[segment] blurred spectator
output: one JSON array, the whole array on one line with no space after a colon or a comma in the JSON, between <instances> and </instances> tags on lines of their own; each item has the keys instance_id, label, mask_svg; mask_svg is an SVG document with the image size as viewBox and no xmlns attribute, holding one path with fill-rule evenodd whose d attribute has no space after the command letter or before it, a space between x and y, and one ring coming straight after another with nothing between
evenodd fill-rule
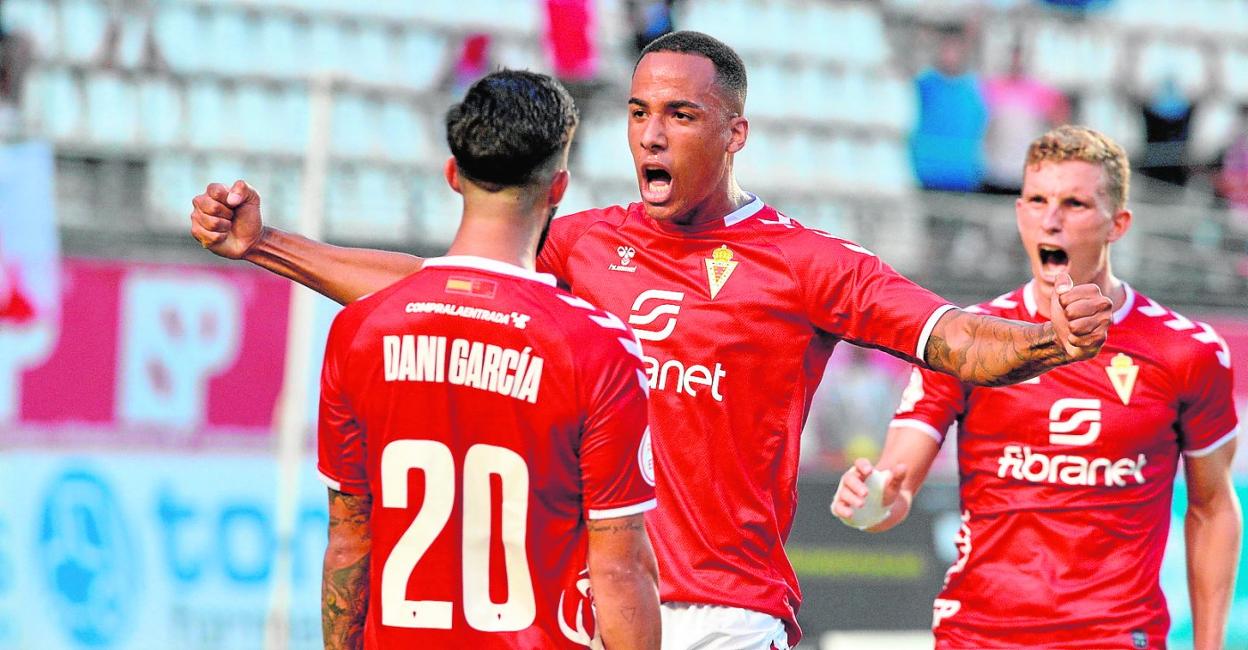
<instances>
[{"instance_id":1,"label":"blurred spectator","mask_svg":"<svg viewBox=\"0 0 1248 650\"><path fill-rule=\"evenodd\" d=\"M959 29L945 32L940 39L935 66L920 73L915 80L919 104L917 124L911 138L911 150L916 176L925 188L954 191L974 191L979 189L984 173L983 145L987 118L987 110L980 80L976 74L968 70L969 44L966 33Z\"/></svg>"},{"instance_id":2,"label":"blurred spectator","mask_svg":"<svg viewBox=\"0 0 1248 650\"><path fill-rule=\"evenodd\" d=\"M594 6L592 0L545 0L546 14L546 44L554 73L564 84L593 81L598 77L599 57L595 35Z\"/></svg>"},{"instance_id":3,"label":"blurred spectator","mask_svg":"<svg viewBox=\"0 0 1248 650\"><path fill-rule=\"evenodd\" d=\"M1238 223L1248 226L1248 103L1239 105L1238 116L1230 142L1219 157L1217 172L1214 181L1218 195L1226 201L1229 206L1236 214Z\"/></svg>"},{"instance_id":4,"label":"blurred spectator","mask_svg":"<svg viewBox=\"0 0 1248 650\"><path fill-rule=\"evenodd\" d=\"M154 16L154 0L108 0L109 15L101 50L97 59L98 64L109 69L117 65L117 56L126 23L133 22L141 24L144 31L142 58L140 62L141 67L148 70L165 70L167 65L155 37Z\"/></svg>"},{"instance_id":5,"label":"blurred spectator","mask_svg":"<svg viewBox=\"0 0 1248 650\"><path fill-rule=\"evenodd\" d=\"M2 257L0 257L0 328L9 325L23 324L34 318L34 311L32 303L24 294L19 282L17 273L6 266Z\"/></svg>"},{"instance_id":6,"label":"blurred spectator","mask_svg":"<svg viewBox=\"0 0 1248 650\"><path fill-rule=\"evenodd\" d=\"M545 42L554 74L568 91L580 113L581 124L589 122L590 106L595 95L604 87L598 76L600 61L596 33L595 0L545 0L546 20ZM570 160L575 160L579 150L580 139L573 139L570 151Z\"/></svg>"},{"instance_id":7,"label":"blurred spectator","mask_svg":"<svg viewBox=\"0 0 1248 650\"><path fill-rule=\"evenodd\" d=\"M892 416L897 398L908 376L906 365L882 353L853 346L844 346L844 351L833 355L821 386L815 393L802 440L801 462L805 471L842 471L850 459L859 456L875 458L882 447L888 423Z\"/></svg>"},{"instance_id":8,"label":"blurred spectator","mask_svg":"<svg viewBox=\"0 0 1248 650\"><path fill-rule=\"evenodd\" d=\"M1017 43L1012 50L1010 67L1007 73L987 80L984 89L989 118L985 147L986 169L984 191L1017 195L1021 189L1022 171L1019 161L1024 160L1031 141L1051 128L1068 122L1070 110L1066 97L1058 90L1028 76L1024 68L1022 49Z\"/></svg>"},{"instance_id":9,"label":"blurred spectator","mask_svg":"<svg viewBox=\"0 0 1248 650\"><path fill-rule=\"evenodd\" d=\"M30 65L33 49L30 41L25 35L10 31L0 21L0 140L17 131L20 114L26 72ZM0 19L4 15L3 0L0 0Z\"/></svg>"},{"instance_id":10,"label":"blurred spectator","mask_svg":"<svg viewBox=\"0 0 1248 650\"><path fill-rule=\"evenodd\" d=\"M495 65L492 52L492 37L485 33L471 33L466 36L440 82L442 88L458 97L462 96L471 85L494 69Z\"/></svg>"},{"instance_id":11,"label":"blurred spectator","mask_svg":"<svg viewBox=\"0 0 1248 650\"><path fill-rule=\"evenodd\" d=\"M674 31L671 13L676 0L627 0L627 9L633 32L633 39L635 50L638 55L651 42L661 36Z\"/></svg>"},{"instance_id":12,"label":"blurred spectator","mask_svg":"<svg viewBox=\"0 0 1248 650\"><path fill-rule=\"evenodd\" d=\"M1146 145L1138 169L1144 175L1177 185L1185 185L1189 176L1187 152L1192 119L1197 107L1197 100L1188 97L1175 76L1171 74L1166 76L1152 93L1136 101L1144 123Z\"/></svg>"}]
</instances>

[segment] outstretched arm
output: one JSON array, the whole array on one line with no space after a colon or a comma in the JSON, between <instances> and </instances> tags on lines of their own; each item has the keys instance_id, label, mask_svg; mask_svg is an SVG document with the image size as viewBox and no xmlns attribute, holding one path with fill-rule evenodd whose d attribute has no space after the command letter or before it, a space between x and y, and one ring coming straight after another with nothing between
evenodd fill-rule
<instances>
[{"instance_id":1,"label":"outstretched arm","mask_svg":"<svg viewBox=\"0 0 1248 650\"><path fill-rule=\"evenodd\" d=\"M329 492L329 542L324 556L322 590L322 617L323 639L326 650L358 650L363 648L363 632L368 608L371 535L369 524L371 497L344 494L331 488Z\"/></svg>"},{"instance_id":2,"label":"outstretched arm","mask_svg":"<svg viewBox=\"0 0 1248 650\"><path fill-rule=\"evenodd\" d=\"M334 246L264 226L261 218L259 193L241 179L229 188L217 183L209 185L204 193L192 199L191 232L201 245L217 255L231 259L243 259L303 285L342 304L346 304L389 285L418 270L422 262L421 258L397 252Z\"/></svg>"},{"instance_id":3,"label":"outstretched arm","mask_svg":"<svg viewBox=\"0 0 1248 650\"><path fill-rule=\"evenodd\" d=\"M1030 324L954 309L942 315L932 331L925 349L925 361L931 368L950 374L967 383L992 386L1016 383L1038 375L1054 367L1095 357L1105 341L1112 316L1112 301L1100 293L1099 288L1091 284L1073 286L1068 276L1056 286L1050 305L1051 323Z\"/></svg>"}]
</instances>

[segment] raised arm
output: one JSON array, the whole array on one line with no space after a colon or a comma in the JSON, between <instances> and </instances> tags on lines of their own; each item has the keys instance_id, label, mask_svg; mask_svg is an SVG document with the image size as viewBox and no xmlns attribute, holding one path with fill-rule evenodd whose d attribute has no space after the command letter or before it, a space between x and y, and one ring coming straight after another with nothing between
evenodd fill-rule
<instances>
[{"instance_id":1,"label":"raised arm","mask_svg":"<svg viewBox=\"0 0 1248 650\"><path fill-rule=\"evenodd\" d=\"M1239 502L1233 486L1230 468L1236 445L1233 440L1207 455L1198 457L1185 456L1185 469L1188 492L1188 510L1185 520L1185 539L1188 585L1193 619L1194 647L1198 650L1212 650L1223 648L1235 578L1239 561L1242 524Z\"/></svg>"},{"instance_id":2,"label":"raised arm","mask_svg":"<svg viewBox=\"0 0 1248 650\"><path fill-rule=\"evenodd\" d=\"M324 647L328 650L358 650L363 648L363 634L368 607L371 542L369 523L371 497L344 494L331 488L328 492L329 538L323 565L322 598L322 620Z\"/></svg>"},{"instance_id":3,"label":"raised arm","mask_svg":"<svg viewBox=\"0 0 1248 650\"><path fill-rule=\"evenodd\" d=\"M1068 276L1055 289L1050 307L1051 323L1030 324L954 309L942 315L932 330L925 349L925 361L931 368L950 374L967 383L992 386L1016 383L1038 375L1054 367L1095 357L1105 342L1112 315L1112 301L1101 294L1098 287L1092 284L1073 286Z\"/></svg>"},{"instance_id":4,"label":"raised arm","mask_svg":"<svg viewBox=\"0 0 1248 650\"><path fill-rule=\"evenodd\" d=\"M222 257L245 260L303 285L342 304L346 304L386 286L418 270L422 262L421 258L397 252L334 246L264 226L261 218L259 193L241 179L229 188L215 182L192 200L191 233L203 247Z\"/></svg>"},{"instance_id":5,"label":"raised arm","mask_svg":"<svg viewBox=\"0 0 1248 650\"><path fill-rule=\"evenodd\" d=\"M608 650L641 649L656 650L660 647L661 629L659 605L657 564L645 528L643 514L623 517L588 521L588 552L589 576L596 606L597 623L605 646Z\"/></svg>"}]
</instances>

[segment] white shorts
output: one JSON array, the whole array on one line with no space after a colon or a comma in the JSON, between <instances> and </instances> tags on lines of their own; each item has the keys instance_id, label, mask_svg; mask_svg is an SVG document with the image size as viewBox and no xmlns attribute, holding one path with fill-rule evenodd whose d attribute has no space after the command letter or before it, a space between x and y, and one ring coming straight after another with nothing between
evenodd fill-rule
<instances>
[{"instance_id":1,"label":"white shorts","mask_svg":"<svg viewBox=\"0 0 1248 650\"><path fill-rule=\"evenodd\" d=\"M661 604L662 650L773 650L789 650L786 631L782 621L771 615L735 607L677 602L669 602Z\"/></svg>"}]
</instances>

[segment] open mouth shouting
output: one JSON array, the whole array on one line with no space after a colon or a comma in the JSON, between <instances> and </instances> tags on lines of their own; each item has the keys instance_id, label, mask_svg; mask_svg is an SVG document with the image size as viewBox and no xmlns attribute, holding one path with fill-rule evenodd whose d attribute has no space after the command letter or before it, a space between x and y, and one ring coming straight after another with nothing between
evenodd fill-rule
<instances>
[{"instance_id":1,"label":"open mouth shouting","mask_svg":"<svg viewBox=\"0 0 1248 650\"><path fill-rule=\"evenodd\" d=\"M664 167L656 163L647 163L642 166L642 174L641 193L643 198L647 203L656 204L663 204L671 198L672 192L672 174Z\"/></svg>"},{"instance_id":2,"label":"open mouth shouting","mask_svg":"<svg viewBox=\"0 0 1248 650\"><path fill-rule=\"evenodd\" d=\"M1038 254L1042 273L1046 280L1054 283L1060 274L1069 270L1069 258L1067 252L1059 246L1048 244L1038 244Z\"/></svg>"}]
</instances>

